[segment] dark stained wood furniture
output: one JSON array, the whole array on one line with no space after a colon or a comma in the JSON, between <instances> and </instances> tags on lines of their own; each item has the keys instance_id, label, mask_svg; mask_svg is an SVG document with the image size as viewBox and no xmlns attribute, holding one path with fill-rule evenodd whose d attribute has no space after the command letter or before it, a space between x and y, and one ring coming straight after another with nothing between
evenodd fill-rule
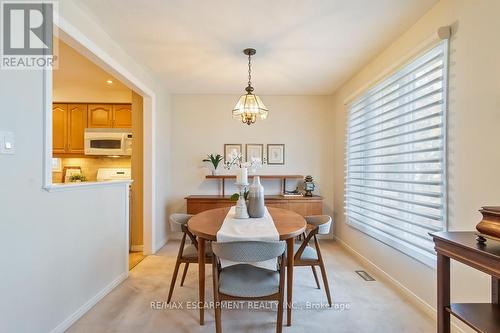
<instances>
[{"instance_id":1,"label":"dark stained wood furniture","mask_svg":"<svg viewBox=\"0 0 500 333\"><path fill-rule=\"evenodd\" d=\"M200 306L200 325L204 324L205 283L205 241L216 241L216 235L222 224L229 210L229 208L220 208L208 210L200 213L192 217L188 223L188 228L191 233L198 237L198 254L199 276L199 301L202 306ZM287 241L287 326L291 326L292 294L294 257L294 239L305 231L306 227L306 222L302 216L289 210L278 208L268 207L268 210L273 219L276 228L280 236L280 240Z\"/></svg>"},{"instance_id":2,"label":"dark stained wood furniture","mask_svg":"<svg viewBox=\"0 0 500 333\"><path fill-rule=\"evenodd\" d=\"M310 266L313 273L317 288L320 289L320 285L315 266L319 266L322 277L324 287L328 302L330 307L332 306L332 302L327 274L317 236L319 227L308 224L307 227L308 231L303 234L304 239L295 254L294 261L294 266ZM314 239L314 250L311 248L309 248L309 243ZM311 255L310 250L315 251L316 255ZM304 252L306 250L307 254L306 256Z\"/></svg>"},{"instance_id":3,"label":"dark stained wood furniture","mask_svg":"<svg viewBox=\"0 0 500 333\"><path fill-rule=\"evenodd\" d=\"M265 203L267 207L273 207L287 209L295 212L302 216L317 215L321 215L322 213L323 198L321 196L305 197L285 197L281 195L265 195ZM235 205L236 203L230 200L230 196L208 195L192 195L185 198L187 202L187 214L196 214L210 209L230 207Z\"/></svg>"},{"instance_id":4,"label":"dark stained wood furniture","mask_svg":"<svg viewBox=\"0 0 500 333\"><path fill-rule=\"evenodd\" d=\"M500 333L500 297L499 292L500 266L500 241L489 240L483 244L477 243L475 232L438 232L429 234L433 237L437 254L437 293L438 333L450 333L450 313L461 320L477 332L492 333ZM492 276L492 303L472 303L450 304L450 259L456 260Z\"/></svg>"},{"instance_id":5,"label":"dark stained wood furniture","mask_svg":"<svg viewBox=\"0 0 500 333\"><path fill-rule=\"evenodd\" d=\"M196 238L188 229L187 225L181 225L181 229L183 233L178 253L174 270L168 294L167 303L170 303L175 285L180 265L183 263L185 264L180 284L181 288L183 286L190 263L198 263L198 259L197 252L198 242ZM187 237L189 237L193 247L197 250L195 251L190 251L190 249L185 247ZM205 263L212 263L212 257L211 253L205 253Z\"/></svg>"},{"instance_id":6,"label":"dark stained wood furniture","mask_svg":"<svg viewBox=\"0 0 500 333\"><path fill-rule=\"evenodd\" d=\"M215 311L216 329L216 333L222 333L221 307L222 308L221 302L227 300L232 301L232 300L255 301L259 300L262 301L277 301L277 316L276 333L282 333L283 311L284 290L285 262L285 255L283 252L278 258L279 288L276 293L268 295L256 297L251 297L235 296L222 293L219 289L219 277L222 270L220 262L215 252L214 251L212 266L213 285L214 293ZM243 278L241 284L246 282Z\"/></svg>"}]
</instances>

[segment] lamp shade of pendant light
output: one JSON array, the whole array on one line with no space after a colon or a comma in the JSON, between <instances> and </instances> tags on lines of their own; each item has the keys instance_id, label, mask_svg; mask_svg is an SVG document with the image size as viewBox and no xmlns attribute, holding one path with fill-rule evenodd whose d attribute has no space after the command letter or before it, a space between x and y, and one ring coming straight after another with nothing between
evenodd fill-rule
<instances>
[{"instance_id":1,"label":"lamp shade of pendant light","mask_svg":"<svg viewBox=\"0 0 500 333\"><path fill-rule=\"evenodd\" d=\"M233 118L241 120L244 124L250 125L254 123L258 118L263 120L267 118L269 110L266 107L262 101L259 96L253 94L254 89L251 85L251 56L257 54L255 49L248 48L243 51L244 54L248 56L248 85L245 89L246 93L240 97L234 108L232 112Z\"/></svg>"}]
</instances>

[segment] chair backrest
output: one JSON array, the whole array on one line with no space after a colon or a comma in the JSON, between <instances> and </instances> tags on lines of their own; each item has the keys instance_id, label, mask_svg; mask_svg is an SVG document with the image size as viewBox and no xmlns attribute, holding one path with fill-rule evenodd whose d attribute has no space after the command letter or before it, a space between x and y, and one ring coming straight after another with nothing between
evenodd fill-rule
<instances>
[{"instance_id":1,"label":"chair backrest","mask_svg":"<svg viewBox=\"0 0 500 333\"><path fill-rule=\"evenodd\" d=\"M313 225L318 227L318 234L329 234L332 222L332 218L330 216L326 215L316 215L312 216L306 216L305 219L308 224Z\"/></svg>"},{"instance_id":2,"label":"chair backrest","mask_svg":"<svg viewBox=\"0 0 500 333\"><path fill-rule=\"evenodd\" d=\"M188 220L194 215L189 214L179 213L173 213L175 214L171 214L169 219L170 221L171 230L175 232L181 232L182 230L182 226L187 224Z\"/></svg>"},{"instance_id":3,"label":"chair backrest","mask_svg":"<svg viewBox=\"0 0 500 333\"><path fill-rule=\"evenodd\" d=\"M286 245L283 241L276 242L246 241L239 241L235 242L228 242L224 243L216 242L212 242L212 250L215 255L220 258L236 262L255 262L264 261L276 258L280 256L284 253Z\"/></svg>"}]
</instances>

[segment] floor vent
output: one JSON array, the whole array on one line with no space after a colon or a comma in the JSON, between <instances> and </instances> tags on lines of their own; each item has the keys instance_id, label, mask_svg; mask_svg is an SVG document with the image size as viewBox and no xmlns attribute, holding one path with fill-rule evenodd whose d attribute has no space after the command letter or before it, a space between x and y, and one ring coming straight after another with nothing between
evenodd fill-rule
<instances>
[{"instance_id":1,"label":"floor vent","mask_svg":"<svg viewBox=\"0 0 500 333\"><path fill-rule=\"evenodd\" d=\"M358 271L355 271L358 275L366 281L374 281L376 280L365 271L361 270L356 270Z\"/></svg>"}]
</instances>

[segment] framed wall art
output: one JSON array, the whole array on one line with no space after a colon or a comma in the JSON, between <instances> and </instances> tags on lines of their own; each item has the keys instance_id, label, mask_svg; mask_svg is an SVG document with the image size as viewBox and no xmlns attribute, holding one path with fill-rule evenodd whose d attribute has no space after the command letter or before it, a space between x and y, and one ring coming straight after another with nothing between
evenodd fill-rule
<instances>
[{"instance_id":1,"label":"framed wall art","mask_svg":"<svg viewBox=\"0 0 500 333\"><path fill-rule=\"evenodd\" d=\"M283 144L267 144L267 164L272 165L284 165L285 163L285 145Z\"/></svg>"},{"instance_id":2,"label":"framed wall art","mask_svg":"<svg viewBox=\"0 0 500 333\"><path fill-rule=\"evenodd\" d=\"M262 144L246 144L245 149L245 153L246 160L247 162L251 162L253 157L254 158L259 159L262 163L264 159L264 145Z\"/></svg>"},{"instance_id":3,"label":"framed wall art","mask_svg":"<svg viewBox=\"0 0 500 333\"><path fill-rule=\"evenodd\" d=\"M232 154L235 150L237 154L242 154L242 144L224 144L224 161L227 162L228 160L227 161L228 156Z\"/></svg>"}]
</instances>

